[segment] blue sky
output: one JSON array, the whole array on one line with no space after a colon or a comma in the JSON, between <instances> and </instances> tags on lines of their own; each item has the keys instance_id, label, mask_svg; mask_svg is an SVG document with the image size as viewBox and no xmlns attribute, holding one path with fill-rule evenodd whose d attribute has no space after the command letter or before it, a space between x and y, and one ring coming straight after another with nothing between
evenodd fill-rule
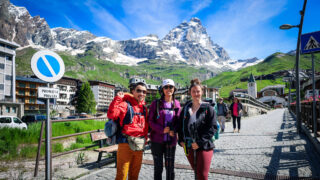
<instances>
[{"instance_id":1,"label":"blue sky","mask_svg":"<svg viewBox=\"0 0 320 180\"><path fill-rule=\"evenodd\" d=\"M289 30L279 30L280 24L288 24L297 25L300 21L299 11L303 8L303 0L121 0L79 0L75 1L69 0L10 0L14 5L26 7L32 16L41 15L39 16L45 18L51 28L58 27L73 28L79 30L87 30L98 36L105 36L115 40L124 40L144 36L150 34L155 34L162 38L172 29L184 21L188 21L193 17L198 17L202 22L213 42L218 44L224 48L229 54L232 59L241 59L255 57L264 58L275 52L287 52L296 48L298 29L294 28ZM303 33L316 31L320 31L320 0L308 0L303 29Z\"/></svg>"}]
</instances>

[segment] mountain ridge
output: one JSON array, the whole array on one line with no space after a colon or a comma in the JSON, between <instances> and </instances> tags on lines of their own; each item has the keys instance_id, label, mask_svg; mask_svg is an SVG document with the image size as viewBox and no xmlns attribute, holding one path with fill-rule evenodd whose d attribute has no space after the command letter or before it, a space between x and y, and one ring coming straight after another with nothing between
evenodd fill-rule
<instances>
[{"instance_id":1,"label":"mountain ridge","mask_svg":"<svg viewBox=\"0 0 320 180\"><path fill-rule=\"evenodd\" d=\"M0 4L2 12L0 16L5 27L3 31L0 30L0 37L14 41L22 46L22 48L29 47L40 49L44 48L56 51L66 51L74 55L82 54L90 50L94 51L97 58L110 61L117 64L136 65L140 62L152 59L175 61L184 61L191 65L209 67L218 71L235 70L247 65L233 65L238 62L231 60L228 54L224 48L213 42L203 26L199 18L191 18L189 22L183 22L171 30L163 39L159 39L156 35L152 35L119 41L113 40L107 37L98 37L87 31L79 31L74 29L62 28L63 27L50 28L45 19L38 16L32 17L26 8L13 5L9 0L1 0Z\"/></svg>"}]
</instances>

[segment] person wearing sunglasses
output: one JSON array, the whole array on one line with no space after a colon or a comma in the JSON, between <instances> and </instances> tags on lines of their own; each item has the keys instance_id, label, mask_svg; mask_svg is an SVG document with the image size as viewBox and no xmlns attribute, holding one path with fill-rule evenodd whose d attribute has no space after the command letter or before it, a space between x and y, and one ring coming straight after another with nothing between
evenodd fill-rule
<instances>
[{"instance_id":1,"label":"person wearing sunglasses","mask_svg":"<svg viewBox=\"0 0 320 180\"><path fill-rule=\"evenodd\" d=\"M174 94L176 90L175 85L173 80L169 79L165 79L162 83L160 90L161 98L156 100L151 103L149 110L148 122L151 128L150 136L151 144L151 149L153 157L154 163L154 180L162 180L163 163L163 159L165 159L166 179L169 180L173 180L175 175L174 174L174 163L175 153L177 141L177 131L178 121L181 109L179 101L174 99Z\"/></svg>"},{"instance_id":2,"label":"person wearing sunglasses","mask_svg":"<svg viewBox=\"0 0 320 180\"><path fill-rule=\"evenodd\" d=\"M119 122L120 130L116 137L117 145L118 143L117 160L117 169L116 180L126 180L129 173L128 180L137 180L141 168L143 151L145 143L147 140L148 132L147 113L147 109L145 106L145 99L147 91L145 83L142 81L140 82L131 83L129 87L131 94L129 93L118 92L117 95L111 103L107 114L109 119Z\"/></svg>"}]
</instances>

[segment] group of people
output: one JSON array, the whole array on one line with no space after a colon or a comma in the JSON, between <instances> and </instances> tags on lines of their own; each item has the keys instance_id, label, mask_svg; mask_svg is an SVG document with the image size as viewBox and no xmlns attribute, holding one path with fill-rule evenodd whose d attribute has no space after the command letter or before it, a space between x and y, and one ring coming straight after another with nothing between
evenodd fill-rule
<instances>
[{"instance_id":1,"label":"group of people","mask_svg":"<svg viewBox=\"0 0 320 180\"><path fill-rule=\"evenodd\" d=\"M117 169L116 180L123 180L127 179L132 180L138 179L142 161L143 150L149 136L151 143L151 150L154 162L154 179L162 179L163 163L166 171L166 179L170 180L175 178L174 168L175 154L177 144L183 148L186 156L191 166L195 172L196 179L208 179L211 161L215 147L213 137L218 130L217 117L215 110L210 104L202 101L202 97L204 89L199 79L192 79L189 89L192 99L182 107L174 95L176 89L174 81L170 79L166 79L162 83L160 91L161 98L152 102L148 110L145 105L145 99L147 92L147 88L145 82L136 82L129 85L130 93L119 92L111 103L107 113L108 118L119 123L119 131L116 137L116 141L118 145L117 158ZM230 107L234 121L234 133L235 131L235 119L238 119L238 132L240 129L240 118L242 106L238 101L233 103ZM217 112L222 127L223 132L225 119L219 116L226 116L225 110L228 108L225 105L221 106L217 103Z\"/></svg>"}]
</instances>

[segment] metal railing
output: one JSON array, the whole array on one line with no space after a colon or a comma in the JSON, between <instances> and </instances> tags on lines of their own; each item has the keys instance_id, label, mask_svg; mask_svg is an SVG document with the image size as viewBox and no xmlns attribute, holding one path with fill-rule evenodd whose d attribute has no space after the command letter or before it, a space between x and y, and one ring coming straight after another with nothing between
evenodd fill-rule
<instances>
[{"instance_id":1,"label":"metal railing","mask_svg":"<svg viewBox=\"0 0 320 180\"><path fill-rule=\"evenodd\" d=\"M45 159L40 159L40 154L42 142L46 141L43 138L43 133L44 129L45 121L42 121L40 133L40 136L38 142L38 148L37 153L35 166L34 177L36 177L38 173L38 171L39 161ZM101 129L96 130L88 131L84 132L76 133L60 136L55 137L51 137L51 140L57 140L59 139L72 137L80 135L89 134L95 132L104 131ZM53 158L63 155L68 154L79 151L91 148L97 146L99 146L99 144L94 144L92 145L80 148L75 149L68 151L51 155L50 159ZM106 118L81 118L77 119L69 119L53 120L49 121L52 123L63 122L77 121L92 120L109 120ZM51 148L52 141L49 142L51 142L50 146ZM52 163L52 160L49 161Z\"/></svg>"},{"instance_id":2,"label":"metal railing","mask_svg":"<svg viewBox=\"0 0 320 180\"><path fill-rule=\"evenodd\" d=\"M314 123L313 118L313 113L312 102L309 102L301 103L301 122L304 123L305 127L313 133L318 137L320 136L320 103L318 100L316 103L315 117L316 121ZM295 104L291 104L289 108L292 113L296 114L296 106ZM316 131L315 133L315 129L316 127Z\"/></svg>"},{"instance_id":3,"label":"metal railing","mask_svg":"<svg viewBox=\"0 0 320 180\"><path fill-rule=\"evenodd\" d=\"M234 92L234 97L236 97L243 103L251 104L251 105L255 106L268 110L272 109L271 108L269 105L265 104L262 102L249 95L244 93Z\"/></svg>"}]
</instances>

